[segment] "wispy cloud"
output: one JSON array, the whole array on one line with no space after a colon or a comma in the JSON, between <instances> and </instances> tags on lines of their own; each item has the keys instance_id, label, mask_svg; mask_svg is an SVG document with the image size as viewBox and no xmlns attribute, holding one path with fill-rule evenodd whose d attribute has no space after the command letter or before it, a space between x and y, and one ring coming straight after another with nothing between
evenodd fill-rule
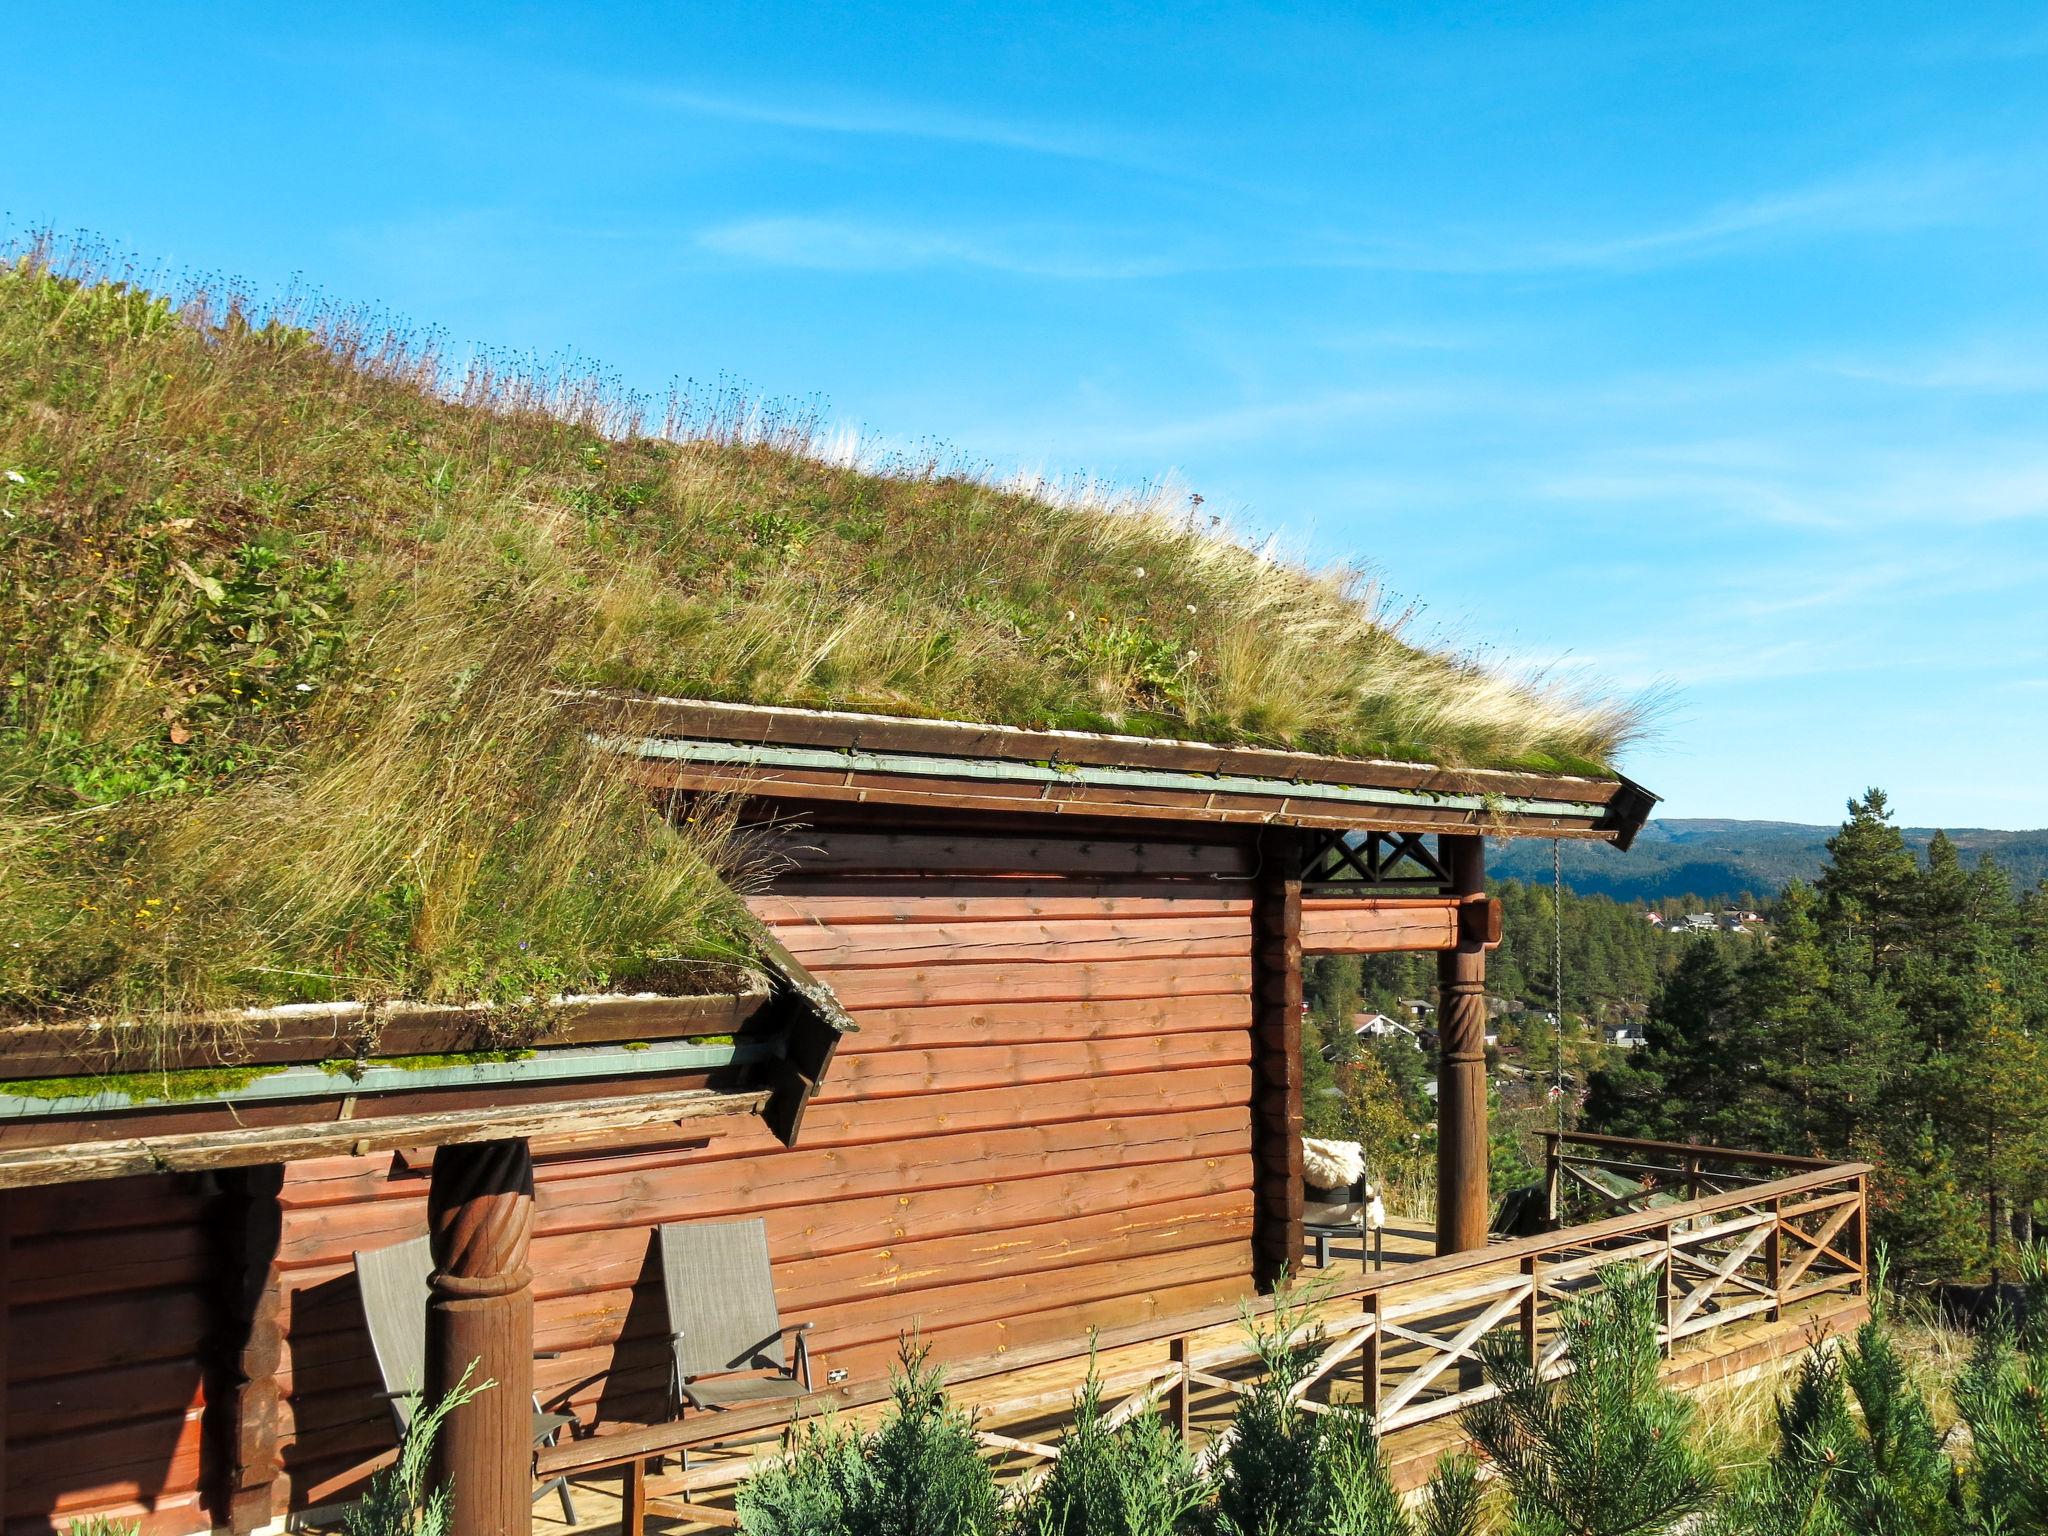
<instances>
[{"instance_id":1,"label":"wispy cloud","mask_svg":"<svg viewBox=\"0 0 2048 1536\"><path fill-rule=\"evenodd\" d=\"M1843 177L1726 202L1687 218L1632 231L1564 236L1479 230L1415 241L1365 241L1348 255L1334 252L1327 262L1444 274L1495 275L1625 271L1675 265L1777 240L1905 231L1953 221L1972 207L1993 174L1981 165L1959 163L1918 168L1870 167Z\"/></svg>"},{"instance_id":2,"label":"wispy cloud","mask_svg":"<svg viewBox=\"0 0 2048 1536\"><path fill-rule=\"evenodd\" d=\"M614 86L616 98L659 111L818 136L896 140L990 150L1007 154L1036 156L1138 172L1168 180L1228 188L1269 201L1273 194L1269 187L1217 177L1195 154L1161 142L1156 134L1090 124L1046 122L963 111L938 103L896 101L881 97L824 96L798 103L787 93L741 95L692 87Z\"/></svg>"},{"instance_id":3,"label":"wispy cloud","mask_svg":"<svg viewBox=\"0 0 2048 1536\"><path fill-rule=\"evenodd\" d=\"M1156 253L1115 254L1087 248L1089 241L1064 231L1029 234L1011 231L962 232L829 217L786 216L740 220L699 231L695 241L701 249L721 256L776 266L819 270L884 272L935 266L969 266L1016 275L1075 281L1118 280L1169 275L1194 269L1182 258Z\"/></svg>"},{"instance_id":4,"label":"wispy cloud","mask_svg":"<svg viewBox=\"0 0 2048 1536\"><path fill-rule=\"evenodd\" d=\"M1060 157L1118 163L1128 160L1127 151L1103 136L957 112L944 108L869 99L800 105L772 98L748 98L684 88L635 88L627 92L647 104L723 120L825 134L919 139L992 147Z\"/></svg>"},{"instance_id":5,"label":"wispy cloud","mask_svg":"<svg viewBox=\"0 0 2048 1536\"><path fill-rule=\"evenodd\" d=\"M1535 490L1548 500L1629 503L1662 515L1739 516L1795 527L1845 531L1885 526L1958 527L2048 519L2048 451L2031 444L1972 439L1905 449L1862 441L1832 441L1822 444L1760 439L1669 445L1596 455L1580 468L1541 479Z\"/></svg>"},{"instance_id":6,"label":"wispy cloud","mask_svg":"<svg viewBox=\"0 0 2048 1536\"><path fill-rule=\"evenodd\" d=\"M1966 394L2039 394L2048 390L2048 345L2036 344L2022 349L2001 343L1932 350L1907 357L1846 359L1819 364L1817 369L1839 377L1905 390Z\"/></svg>"},{"instance_id":7,"label":"wispy cloud","mask_svg":"<svg viewBox=\"0 0 2048 1536\"><path fill-rule=\"evenodd\" d=\"M697 233L698 246L720 254L777 266L831 270L891 271L946 265L1076 281L1125 280L1223 272L1376 270L1465 277L1622 273L1701 260L1778 240L1911 230L1964 216L1987 173L1969 165L1913 172L1874 169L1835 181L1728 203L1676 223L1605 235L1564 235L1508 230L1451 231L1412 240L1368 234L1278 234L1267 226L1233 235L1225 218L1207 224L1199 244L1086 225L1051 230L989 224L947 227L806 213L763 216L713 226ZM917 132L1124 164L1088 139L1045 139L972 120L881 114L869 119L759 108L765 120L838 131Z\"/></svg>"}]
</instances>

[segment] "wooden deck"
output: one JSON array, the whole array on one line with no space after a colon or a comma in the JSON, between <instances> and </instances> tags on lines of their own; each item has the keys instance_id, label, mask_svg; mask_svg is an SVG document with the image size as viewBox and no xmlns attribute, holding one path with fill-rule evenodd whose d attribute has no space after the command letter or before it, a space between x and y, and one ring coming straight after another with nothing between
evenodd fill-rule
<instances>
[{"instance_id":1,"label":"wooden deck","mask_svg":"<svg viewBox=\"0 0 2048 1536\"><path fill-rule=\"evenodd\" d=\"M1631 1260L1663 1271L1667 1379L1692 1390L1737 1382L1777 1368L1818 1336L1851 1327L1864 1316L1863 1170L1855 1165L1735 1172L1694 1158L1644 1163L1631 1194L1603 1197L1624 1214L1448 1258L1435 1257L1433 1233L1416 1222L1396 1220L1386 1235L1383 1270L1362 1266L1357 1245L1339 1245L1329 1270L1319 1275L1307 1250L1294 1303L1312 1320L1318 1352L1300 1395L1311 1412L1333 1403L1372 1403L1397 1485L1417 1486L1442 1450L1461 1442L1457 1412L1486 1393L1474 1355L1480 1337L1519 1328L1535 1359L1557 1364L1556 1302L1595 1287L1605 1264ZM1182 1426L1199 1451L1225 1426L1258 1370L1240 1317L1213 1311L1104 1335L1094 1358L1112 1420L1161 1411ZM542 1470L570 1474L578 1503L578 1530L625 1529L625 1469L636 1458L692 1442L687 1472L673 1459L645 1484L648 1520L661 1532L716 1528L663 1510L670 1499L729 1512L733 1485L764 1448L714 1449L700 1421L695 1431L669 1426L577 1443L541 1457ZM965 1362L952 1372L955 1400L977 1409L987 1453L1007 1482L1034 1477L1048 1464L1090 1359L1083 1340L1063 1354ZM1590 1141L1552 1156L1554 1199L1577 1158L1592 1164L1620 1163L1619 1148ZM870 1390L833 1407L849 1422L868 1423L885 1410ZM568 1530L553 1499L536 1508L536 1530ZM1253 1297L1247 1304L1270 1316L1271 1299Z\"/></svg>"}]
</instances>

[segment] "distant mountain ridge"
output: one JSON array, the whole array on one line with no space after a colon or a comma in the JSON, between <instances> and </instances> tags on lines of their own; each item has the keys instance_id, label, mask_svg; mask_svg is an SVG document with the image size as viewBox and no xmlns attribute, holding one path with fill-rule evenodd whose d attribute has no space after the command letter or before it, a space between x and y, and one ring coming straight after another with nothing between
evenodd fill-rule
<instances>
[{"instance_id":1,"label":"distant mountain ridge","mask_svg":"<svg viewBox=\"0 0 2048 1536\"><path fill-rule=\"evenodd\" d=\"M1814 880L1825 865L1825 843L1837 827L1777 822L1705 818L1652 820L1626 855L1605 844L1565 842L1562 852L1564 881L1582 894L1601 894L1625 901L1649 901L1693 895L1710 902L1746 894L1766 899L1794 879ZM1968 864L1987 851L2025 888L2048 877L2048 830L1947 829ZM1489 849L1489 875L1547 884L1552 874L1551 846L1535 839L1493 842ZM1935 829L1907 828L1904 836L1917 853L1924 850Z\"/></svg>"}]
</instances>

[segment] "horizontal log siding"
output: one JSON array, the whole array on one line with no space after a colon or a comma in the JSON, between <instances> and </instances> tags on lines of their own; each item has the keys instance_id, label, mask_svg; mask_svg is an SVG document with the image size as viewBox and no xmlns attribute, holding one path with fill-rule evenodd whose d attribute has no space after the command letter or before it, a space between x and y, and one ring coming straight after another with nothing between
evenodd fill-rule
<instances>
[{"instance_id":1,"label":"horizontal log siding","mask_svg":"<svg viewBox=\"0 0 2048 1536\"><path fill-rule=\"evenodd\" d=\"M916 1327L943 1358L965 1359L1230 1300L1250 1287L1252 1234L1250 864L1243 850L1191 844L810 833L757 913L850 1007L861 1029L846 1039L790 1150L752 1121L706 1145L656 1130L553 1151L536 1143L536 1347L562 1356L535 1364L542 1400L592 1422L649 1421L665 1410L664 1320L649 1231L660 1222L761 1215L768 1223L784 1316L812 1320L815 1367L878 1376L894 1360L899 1332ZM293 1164L284 1187L283 1497L298 1509L348 1496L392 1445L350 1269L350 1253L424 1231L426 1169L375 1156Z\"/></svg>"},{"instance_id":2,"label":"horizontal log siding","mask_svg":"<svg viewBox=\"0 0 2048 1536\"><path fill-rule=\"evenodd\" d=\"M215 1260L209 1248L210 1180L170 1175L95 1183L87 1196L70 1186L8 1191L13 1233L7 1280L7 1530L21 1533L63 1531L74 1518L99 1512L142 1525L149 1536L206 1529L210 1522L200 1500L204 1352L214 1323L207 1311Z\"/></svg>"}]
</instances>

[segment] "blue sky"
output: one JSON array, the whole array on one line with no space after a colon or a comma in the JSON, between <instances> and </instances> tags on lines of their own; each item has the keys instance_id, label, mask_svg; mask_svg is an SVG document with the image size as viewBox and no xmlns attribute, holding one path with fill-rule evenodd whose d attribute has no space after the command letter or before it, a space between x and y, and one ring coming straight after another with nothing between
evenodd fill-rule
<instances>
[{"instance_id":1,"label":"blue sky","mask_svg":"<svg viewBox=\"0 0 2048 1536\"><path fill-rule=\"evenodd\" d=\"M95 231L156 261L379 303L472 343L598 358L636 386L733 376L769 396L812 396L881 443L935 442L975 462L1143 482L1172 471L1240 523L1315 558L1362 557L1421 611L1421 631L1627 691L1668 683L1678 697L1661 736L1626 762L1677 814L1835 820L1846 796L1878 783L1913 824L2048 826L2048 6L1631 5L451 6L21 7L12 15L0 205L13 221Z\"/></svg>"}]
</instances>

